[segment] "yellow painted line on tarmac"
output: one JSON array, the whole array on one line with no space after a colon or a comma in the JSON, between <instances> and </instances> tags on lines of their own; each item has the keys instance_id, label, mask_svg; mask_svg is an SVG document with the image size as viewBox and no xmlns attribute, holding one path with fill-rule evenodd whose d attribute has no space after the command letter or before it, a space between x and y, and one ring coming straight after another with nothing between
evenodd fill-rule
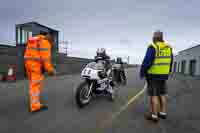
<instances>
[{"instance_id":1,"label":"yellow painted line on tarmac","mask_svg":"<svg viewBox=\"0 0 200 133\"><path fill-rule=\"evenodd\" d=\"M145 91L146 90L146 86L144 86L144 88L138 93L129 99L127 103L125 105L121 107L119 111L113 114L110 120L108 120L108 119L103 122L101 126L97 129L95 133L102 133L104 128L106 127L104 126L107 126L112 123L113 119L115 119L117 117L125 110L129 107L129 105L139 98Z\"/></svg>"},{"instance_id":2,"label":"yellow painted line on tarmac","mask_svg":"<svg viewBox=\"0 0 200 133\"><path fill-rule=\"evenodd\" d=\"M118 112L112 115L112 119L116 118L116 117L122 113L122 112L128 108L128 106L136 100L138 99L136 98L138 98L145 92L145 88L144 88L138 93L136 93L138 94L134 96L123 106L122 106Z\"/></svg>"}]
</instances>

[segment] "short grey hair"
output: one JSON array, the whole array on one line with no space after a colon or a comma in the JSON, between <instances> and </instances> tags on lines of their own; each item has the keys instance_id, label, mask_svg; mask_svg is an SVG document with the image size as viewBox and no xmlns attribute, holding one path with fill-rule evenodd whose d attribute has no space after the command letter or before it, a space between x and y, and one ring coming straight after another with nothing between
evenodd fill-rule
<instances>
[{"instance_id":1,"label":"short grey hair","mask_svg":"<svg viewBox=\"0 0 200 133\"><path fill-rule=\"evenodd\" d=\"M163 36L163 32L162 32L159 30L158 30L154 32L153 35L153 41L154 43L159 42L164 42Z\"/></svg>"}]
</instances>

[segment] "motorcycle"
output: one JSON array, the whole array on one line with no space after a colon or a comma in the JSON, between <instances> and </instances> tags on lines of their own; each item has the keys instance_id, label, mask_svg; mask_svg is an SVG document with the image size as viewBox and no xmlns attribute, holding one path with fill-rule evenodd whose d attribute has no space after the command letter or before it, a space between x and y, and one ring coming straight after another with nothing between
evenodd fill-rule
<instances>
[{"instance_id":1,"label":"motorcycle","mask_svg":"<svg viewBox=\"0 0 200 133\"><path fill-rule=\"evenodd\" d=\"M115 63L112 67L113 71L113 78L116 83L126 85L127 81L125 71L122 64Z\"/></svg>"},{"instance_id":2,"label":"motorcycle","mask_svg":"<svg viewBox=\"0 0 200 133\"><path fill-rule=\"evenodd\" d=\"M108 96L109 100L114 101L115 97L115 88L114 84L112 80L112 69L109 69L106 73L105 68L105 62L103 61L100 61L96 62L92 62L88 64L87 65L82 71L81 76L83 80L79 85L77 88L76 93L76 101L77 105L81 108L85 106L90 103L91 99L96 97L98 95L104 95Z\"/></svg>"}]
</instances>

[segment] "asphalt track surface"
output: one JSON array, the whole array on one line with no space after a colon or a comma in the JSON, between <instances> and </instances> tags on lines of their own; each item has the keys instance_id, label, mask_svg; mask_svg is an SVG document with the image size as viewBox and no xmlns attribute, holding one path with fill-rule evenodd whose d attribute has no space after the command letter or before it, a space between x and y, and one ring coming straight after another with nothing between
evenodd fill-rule
<instances>
[{"instance_id":1,"label":"asphalt track surface","mask_svg":"<svg viewBox=\"0 0 200 133\"><path fill-rule=\"evenodd\" d=\"M127 74L128 84L125 86L120 88L118 96L114 102L108 101L108 99L104 97L98 97L86 107L82 109L78 109L75 103L75 92L76 88L81 81L80 75L70 75L47 78L44 82L44 88L42 94L42 102L49 105L49 110L35 114L30 114L28 111L28 81L19 81L16 83L0 83L0 133L74 133L123 133L130 133L134 132L141 133L147 132L148 133L166 133L170 132L195 133L200 132L200 108L199 103L200 99L199 97L200 93L198 79L193 79L180 76L174 76L168 81L169 89L169 98L168 110L169 116L167 120L161 120L157 125L145 120L143 115L147 108L147 97L143 91L144 81L139 78L138 68L127 69Z\"/></svg>"}]
</instances>

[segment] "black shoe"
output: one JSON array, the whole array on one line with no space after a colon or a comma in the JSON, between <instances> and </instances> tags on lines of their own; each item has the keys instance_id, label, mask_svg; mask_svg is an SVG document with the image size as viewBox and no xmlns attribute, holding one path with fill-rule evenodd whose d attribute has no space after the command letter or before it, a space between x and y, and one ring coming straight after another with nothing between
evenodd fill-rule
<instances>
[{"instance_id":1,"label":"black shoe","mask_svg":"<svg viewBox=\"0 0 200 133\"><path fill-rule=\"evenodd\" d=\"M151 113L147 113L146 115L145 113L145 118L148 120L150 120L154 122L155 123L159 122L159 120L158 116Z\"/></svg>"},{"instance_id":2,"label":"black shoe","mask_svg":"<svg viewBox=\"0 0 200 133\"><path fill-rule=\"evenodd\" d=\"M33 114L44 111L48 110L48 106L46 105L42 105L42 106L40 109L33 111L30 112Z\"/></svg>"},{"instance_id":3,"label":"black shoe","mask_svg":"<svg viewBox=\"0 0 200 133\"><path fill-rule=\"evenodd\" d=\"M159 112L158 115L159 118L163 119L167 119L167 114L163 114Z\"/></svg>"}]
</instances>

